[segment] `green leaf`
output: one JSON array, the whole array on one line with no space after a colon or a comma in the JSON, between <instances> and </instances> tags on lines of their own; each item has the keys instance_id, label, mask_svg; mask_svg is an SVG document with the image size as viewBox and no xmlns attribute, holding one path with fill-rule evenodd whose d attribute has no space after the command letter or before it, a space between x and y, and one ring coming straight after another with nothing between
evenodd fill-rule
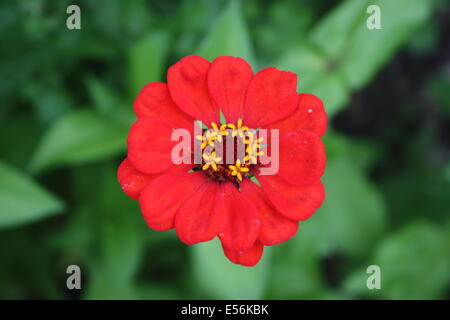
<instances>
[{"instance_id":1,"label":"green leaf","mask_svg":"<svg viewBox=\"0 0 450 320\"><path fill-rule=\"evenodd\" d=\"M381 290L367 290L366 281L368 276L365 272L366 266L352 274L345 282L345 288L351 292L366 295L374 295L392 299L436 299L441 297L449 283L450 277L450 262L448 258L449 245L442 230L429 222L419 221L408 225L382 241L371 260L369 264L379 265L381 272Z\"/></svg>"},{"instance_id":2,"label":"green leaf","mask_svg":"<svg viewBox=\"0 0 450 320\"><path fill-rule=\"evenodd\" d=\"M131 282L137 270L142 258L143 242L143 235L148 229L141 215L137 203L124 194L118 183L116 173L117 167L107 166L104 180L102 185L100 197L100 205L99 209L102 215L102 220L100 228L100 243L102 251L102 271L114 282L119 286L123 284Z\"/></svg>"},{"instance_id":3,"label":"green leaf","mask_svg":"<svg viewBox=\"0 0 450 320\"><path fill-rule=\"evenodd\" d=\"M31 222L50 216L59 212L63 206L61 202L51 194L36 183L27 176L13 168L3 163L0 163L0 227L6 227L13 226Z\"/></svg>"},{"instance_id":4,"label":"green leaf","mask_svg":"<svg viewBox=\"0 0 450 320\"><path fill-rule=\"evenodd\" d=\"M137 202L132 200L123 192L118 183L116 174L117 170L117 166L106 166L100 196L100 205L99 209L102 213L101 234L101 243L103 254L103 265L111 279L119 284L131 281L137 270L142 257L143 243L143 234L148 232L148 228L140 213L139 207Z\"/></svg>"},{"instance_id":5,"label":"green leaf","mask_svg":"<svg viewBox=\"0 0 450 320\"><path fill-rule=\"evenodd\" d=\"M368 6L368 0L349 0L343 1L333 10L332 10L322 19L318 23L311 32L310 37L314 44L315 43L330 60L337 60L342 53L347 47L349 38L353 32L355 28L360 27L360 22L367 17L366 10Z\"/></svg>"},{"instance_id":6,"label":"green leaf","mask_svg":"<svg viewBox=\"0 0 450 320\"><path fill-rule=\"evenodd\" d=\"M348 0L343 2L335 9L328 14L311 32L311 41L322 50L330 64L337 65L339 71L345 78L349 86L353 89L359 89L365 85L396 51L399 47L405 43L421 25L428 21L432 6L432 1L416 0L378 0L370 1L364 0L358 1ZM379 5L381 13L381 29L368 30L366 23L370 15L366 11L369 5Z\"/></svg>"},{"instance_id":7,"label":"green leaf","mask_svg":"<svg viewBox=\"0 0 450 320\"><path fill-rule=\"evenodd\" d=\"M333 10L323 19L319 22L311 32L308 43L308 40L300 46L292 48L283 55L276 65L287 70L293 71L297 73L299 78L298 89L301 92L316 94L323 101L327 114L331 117L343 108L348 101L351 92L346 80L339 71L340 59L348 45L348 41L355 27L365 13L367 1L362 0L360 1L346 1Z\"/></svg>"},{"instance_id":8,"label":"green leaf","mask_svg":"<svg viewBox=\"0 0 450 320\"><path fill-rule=\"evenodd\" d=\"M352 137L351 139L341 134L337 133L330 128L327 132L323 139L327 153L327 161L333 161L334 158L337 158L345 154L352 158L352 164L364 169L364 170L368 170L378 158L380 154L380 149L376 144L369 140Z\"/></svg>"},{"instance_id":9,"label":"green leaf","mask_svg":"<svg viewBox=\"0 0 450 320\"><path fill-rule=\"evenodd\" d=\"M216 239L208 242L197 244L191 248L193 259L193 265L194 275L199 287L211 297L217 299L260 299L264 293L267 282L268 260L268 251L266 246L263 258L255 267L245 267L234 264L225 257L219 241Z\"/></svg>"},{"instance_id":10,"label":"green leaf","mask_svg":"<svg viewBox=\"0 0 450 320\"><path fill-rule=\"evenodd\" d=\"M211 61L218 56L238 56L248 61L254 67L254 62L253 50L245 23L241 13L240 2L236 0L230 0L228 4L209 32L198 50L197 54Z\"/></svg>"},{"instance_id":11,"label":"green leaf","mask_svg":"<svg viewBox=\"0 0 450 320\"><path fill-rule=\"evenodd\" d=\"M326 197L322 206L303 227L303 229L312 229L311 235L315 237L313 244L321 254L326 254L334 250L340 250L352 256L363 257L383 233L386 226L386 209L384 200L378 190L373 186L365 175L361 167L354 165L352 159L344 154L328 161L326 171L323 179L326 191Z\"/></svg>"},{"instance_id":12,"label":"green leaf","mask_svg":"<svg viewBox=\"0 0 450 320\"><path fill-rule=\"evenodd\" d=\"M64 229L51 235L49 242L51 246L57 249L80 259L93 259L95 255L94 251L92 250L93 244L97 242L97 238L98 232L94 229L97 227L96 218L97 210L91 206L82 206L70 213L65 221Z\"/></svg>"},{"instance_id":13,"label":"green leaf","mask_svg":"<svg viewBox=\"0 0 450 320\"><path fill-rule=\"evenodd\" d=\"M310 44L303 43L301 47L291 49L280 58L278 65L299 74L299 91L316 94L323 100L328 113L331 117L347 103L351 90L359 89L368 83L376 73L396 51L403 44L412 36L414 31L427 20L432 6L430 1L418 0L401 0L395 1L385 0L369 1L363 0L359 1L347 0L342 3L315 26L310 35ZM382 29L369 30L365 24L369 15L366 11L369 4L379 5L381 9L381 21Z\"/></svg>"},{"instance_id":14,"label":"green leaf","mask_svg":"<svg viewBox=\"0 0 450 320\"><path fill-rule=\"evenodd\" d=\"M97 110L100 115L110 118L114 121L128 125L135 121L135 115L132 107L132 102L125 102L110 88L96 78L91 76L86 79L86 84L91 97L93 107Z\"/></svg>"},{"instance_id":15,"label":"green leaf","mask_svg":"<svg viewBox=\"0 0 450 320\"><path fill-rule=\"evenodd\" d=\"M125 143L128 130L127 126L116 123L105 117L100 116L91 110L83 110L70 113L58 119L48 130L44 135L32 160L31 167L34 172L40 172L51 167L63 165L71 165L108 158L121 152L125 149Z\"/></svg>"},{"instance_id":16,"label":"green leaf","mask_svg":"<svg viewBox=\"0 0 450 320\"><path fill-rule=\"evenodd\" d=\"M136 210L135 212L130 211L123 213L124 217L116 217L104 222L101 228L101 243L103 252L102 271L113 281L119 285L131 281L141 261L142 255L142 235L140 227L144 227L144 221L138 216L140 211Z\"/></svg>"},{"instance_id":17,"label":"green leaf","mask_svg":"<svg viewBox=\"0 0 450 320\"><path fill-rule=\"evenodd\" d=\"M258 54L260 58L269 59L276 56L290 48L304 42L307 32L315 18L317 8L310 6L300 1L273 1L265 3L263 6L256 6L256 1L253 12L246 8L246 17L251 21L259 20L260 17L264 16L263 22L252 28L252 35L255 39L258 49ZM245 3L249 3L247 0Z\"/></svg>"},{"instance_id":18,"label":"green leaf","mask_svg":"<svg viewBox=\"0 0 450 320\"><path fill-rule=\"evenodd\" d=\"M275 64L278 68L297 73L298 77L298 88L301 92L305 92L305 90L309 90L315 86L323 76L327 69L327 61L325 56L315 47L306 43L299 46L294 47L282 55Z\"/></svg>"},{"instance_id":19,"label":"green leaf","mask_svg":"<svg viewBox=\"0 0 450 320\"><path fill-rule=\"evenodd\" d=\"M298 77L298 91L301 92L314 94L321 98L324 103L325 108L328 115L332 116L344 106L348 99L349 94L349 90L341 76L333 70L334 67L329 64L325 56L316 48L306 43L301 46L295 47L283 54L275 64L278 68L297 73Z\"/></svg>"},{"instance_id":20,"label":"green leaf","mask_svg":"<svg viewBox=\"0 0 450 320\"><path fill-rule=\"evenodd\" d=\"M27 91L27 94L36 114L39 119L40 123L46 124L50 123L72 108L73 103L68 92L62 85L54 87L44 82L38 82L36 83L32 83Z\"/></svg>"},{"instance_id":21,"label":"green leaf","mask_svg":"<svg viewBox=\"0 0 450 320\"><path fill-rule=\"evenodd\" d=\"M308 222L306 221L300 225L300 228L296 236L285 243L277 245L273 248L271 257L272 263L272 268L271 273L278 276L270 278L269 294L268 299L310 299L324 293L325 285L322 279L322 276L319 256L314 244L315 239L311 232L317 232L311 228L308 228Z\"/></svg>"},{"instance_id":22,"label":"green leaf","mask_svg":"<svg viewBox=\"0 0 450 320\"><path fill-rule=\"evenodd\" d=\"M359 89L368 83L376 73L401 46L407 42L407 41L421 25L427 23L431 12L433 2L422 0L377 0L370 3L380 6L381 12L381 25L382 29L369 30L366 26L366 19L363 19L355 29L354 33L346 45L346 51L341 60L340 70L347 80L350 87L354 89ZM370 16L366 13L366 17Z\"/></svg>"},{"instance_id":23,"label":"green leaf","mask_svg":"<svg viewBox=\"0 0 450 320\"><path fill-rule=\"evenodd\" d=\"M335 73L325 73L322 78L319 78L319 81L309 90L306 86L304 92L310 93L316 95L321 98L323 102L328 116L332 117L346 105L349 99L350 93L349 89L346 84L342 79L342 76L337 72Z\"/></svg>"},{"instance_id":24,"label":"green leaf","mask_svg":"<svg viewBox=\"0 0 450 320\"><path fill-rule=\"evenodd\" d=\"M92 76L87 77L85 82L93 103L93 105L99 113L106 114L110 113L115 110L117 106L121 104L118 96L107 86L96 78Z\"/></svg>"},{"instance_id":25,"label":"green leaf","mask_svg":"<svg viewBox=\"0 0 450 320\"><path fill-rule=\"evenodd\" d=\"M143 239L144 232L148 232L148 228L143 220L136 202L125 195L118 184L116 174L117 167L113 166L103 166L102 181L100 188L99 201L96 211L98 226L96 236L99 252L95 260L91 262L91 267L95 280L89 285L87 295L88 299L102 298L127 299L136 297L137 293L134 284L134 278L143 257Z\"/></svg>"},{"instance_id":26,"label":"green leaf","mask_svg":"<svg viewBox=\"0 0 450 320\"><path fill-rule=\"evenodd\" d=\"M130 85L130 92L132 96L136 96L146 84L155 81L161 81L163 77L163 71L165 67L165 60L167 56L169 48L170 41L168 34L164 31L156 31L146 36L131 47L129 54L129 77L128 81Z\"/></svg>"}]
</instances>

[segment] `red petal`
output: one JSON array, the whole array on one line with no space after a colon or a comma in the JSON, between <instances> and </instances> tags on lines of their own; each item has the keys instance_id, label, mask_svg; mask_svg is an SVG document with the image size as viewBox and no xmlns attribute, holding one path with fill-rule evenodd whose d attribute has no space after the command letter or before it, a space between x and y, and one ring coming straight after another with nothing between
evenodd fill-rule
<instances>
[{"instance_id":1,"label":"red petal","mask_svg":"<svg viewBox=\"0 0 450 320\"><path fill-rule=\"evenodd\" d=\"M245 125L254 128L258 128L281 119L293 113L297 106L298 102L298 94L296 93L297 81L297 77L294 73L282 71L273 67L260 70L252 79L248 88L245 104L243 111Z\"/></svg>"},{"instance_id":2,"label":"red petal","mask_svg":"<svg viewBox=\"0 0 450 320\"><path fill-rule=\"evenodd\" d=\"M175 220L176 232L182 242L191 245L197 243L211 240L224 228L226 216L222 214L223 213L215 209L216 199L216 195L219 189L219 185L215 182L206 182L178 209Z\"/></svg>"},{"instance_id":3,"label":"red petal","mask_svg":"<svg viewBox=\"0 0 450 320\"><path fill-rule=\"evenodd\" d=\"M194 119L181 111L173 101L171 97L166 83L160 82L151 82L144 87L136 98L134 104L134 110L138 118L149 116L157 116L164 119L168 119L175 127L184 128L192 128Z\"/></svg>"},{"instance_id":4,"label":"red petal","mask_svg":"<svg viewBox=\"0 0 450 320\"><path fill-rule=\"evenodd\" d=\"M308 185L319 179L323 174L325 168L326 156L323 143L317 135L311 132L301 130L299 131L293 132L280 138L279 155L279 165L278 176L283 178L287 182L296 185Z\"/></svg>"},{"instance_id":5,"label":"red petal","mask_svg":"<svg viewBox=\"0 0 450 320\"><path fill-rule=\"evenodd\" d=\"M320 137L324 136L327 126L327 117L323 106L323 102L317 97L311 94L300 94L297 109L293 114L275 123L269 125L267 129L280 129L280 137L292 132L300 130L306 130L315 133Z\"/></svg>"},{"instance_id":6,"label":"red petal","mask_svg":"<svg viewBox=\"0 0 450 320\"><path fill-rule=\"evenodd\" d=\"M171 141L171 137L174 127L164 119L156 117L146 117L140 119L133 124L130 130L127 142L128 146L128 159L136 169L142 172L151 174L158 173L166 170L174 165L171 156L172 149L180 141Z\"/></svg>"},{"instance_id":7,"label":"red petal","mask_svg":"<svg viewBox=\"0 0 450 320\"><path fill-rule=\"evenodd\" d=\"M150 175L142 173L134 168L128 159L129 158L125 158L120 165L117 172L119 182L124 192L130 197L137 200L141 192L147 185L151 181L157 176L155 175Z\"/></svg>"},{"instance_id":8,"label":"red petal","mask_svg":"<svg viewBox=\"0 0 450 320\"><path fill-rule=\"evenodd\" d=\"M252 247L259 233L259 220L255 208L250 201L239 192L233 184L229 183L223 183L219 192L217 207L218 213L227 216L227 221L226 226L219 235L224 246L233 251L245 251Z\"/></svg>"},{"instance_id":9,"label":"red petal","mask_svg":"<svg viewBox=\"0 0 450 320\"><path fill-rule=\"evenodd\" d=\"M273 176L258 176L257 178L261 185L263 190L277 210L286 217L295 221L308 219L322 204L325 196L325 191L322 182L319 180L313 184L308 186L297 186L288 184L280 178L275 175Z\"/></svg>"},{"instance_id":10,"label":"red petal","mask_svg":"<svg viewBox=\"0 0 450 320\"><path fill-rule=\"evenodd\" d=\"M199 172L190 173L182 172L181 173L167 174L160 175L147 185L147 186L141 193L139 200L141 210L147 223L150 228L161 231L173 228L175 215L180 206L205 182L205 178L203 174Z\"/></svg>"},{"instance_id":11,"label":"red petal","mask_svg":"<svg viewBox=\"0 0 450 320\"><path fill-rule=\"evenodd\" d=\"M286 218L279 213L277 211L273 206L261 188L251 181L246 181L241 184L241 192L252 201L259 215L260 223L260 232L258 238L259 242L265 245L274 245L288 240L295 235L298 229L298 222Z\"/></svg>"},{"instance_id":12,"label":"red petal","mask_svg":"<svg viewBox=\"0 0 450 320\"><path fill-rule=\"evenodd\" d=\"M202 121L206 126L213 122L219 123L220 118L218 108L214 105L209 93L207 82L207 76L210 65L209 61L199 56L189 56L182 59L174 65L168 69L168 85L171 96L180 109L194 118Z\"/></svg>"},{"instance_id":13,"label":"red petal","mask_svg":"<svg viewBox=\"0 0 450 320\"><path fill-rule=\"evenodd\" d=\"M264 247L261 243L255 242L253 246L249 250L245 251L234 251L227 249L224 245L223 249L226 256L231 262L245 266L253 266L257 264L261 259Z\"/></svg>"},{"instance_id":14,"label":"red petal","mask_svg":"<svg viewBox=\"0 0 450 320\"><path fill-rule=\"evenodd\" d=\"M208 84L211 95L219 109L221 109L227 122L236 123L241 114L247 89L248 86L253 76L253 72L249 64L243 59L236 57L223 56L215 59L212 63L208 75Z\"/></svg>"}]
</instances>

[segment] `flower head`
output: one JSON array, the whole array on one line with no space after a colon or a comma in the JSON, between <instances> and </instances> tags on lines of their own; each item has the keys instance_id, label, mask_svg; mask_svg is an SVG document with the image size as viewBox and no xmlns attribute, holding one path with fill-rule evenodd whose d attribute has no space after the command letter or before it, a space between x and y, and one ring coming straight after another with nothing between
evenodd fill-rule
<instances>
[{"instance_id":1,"label":"flower head","mask_svg":"<svg viewBox=\"0 0 450 320\"><path fill-rule=\"evenodd\" d=\"M153 82L145 86L135 100L134 109L138 119L131 127L127 141L128 155L118 169L119 182L127 195L138 200L144 217L149 227L156 230L168 230L174 228L181 241L187 244L193 244L219 237L225 254L232 262L247 266L254 265L260 260L264 246L273 245L286 241L296 234L299 222L308 219L322 204L325 193L320 179L325 168L325 152L321 137L325 133L327 120L321 100L312 94L297 94L297 78L295 74L272 67L264 69L255 74L244 59L233 57L218 57L212 63L198 56L187 56L168 69L167 83ZM179 165L172 160L172 153L178 142L171 139L173 131L180 128L186 130L192 136L189 152L183 155L185 161ZM278 169L275 174L263 174L269 165L264 159L269 157L275 136L279 137L277 141ZM192 160L200 153L200 164ZM199 127L198 120L204 125L203 130ZM265 131L270 133L266 136L259 132Z\"/></svg>"}]
</instances>

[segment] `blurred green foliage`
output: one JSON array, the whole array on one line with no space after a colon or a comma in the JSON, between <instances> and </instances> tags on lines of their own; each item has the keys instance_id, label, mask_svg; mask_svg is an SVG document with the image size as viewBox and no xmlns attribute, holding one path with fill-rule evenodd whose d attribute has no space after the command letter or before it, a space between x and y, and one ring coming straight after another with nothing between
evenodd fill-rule
<instances>
[{"instance_id":1,"label":"blurred green foliage","mask_svg":"<svg viewBox=\"0 0 450 320\"><path fill-rule=\"evenodd\" d=\"M425 299L448 298L450 290L450 120L449 25L450 7L447 2L436 0L305 0L225 1L189 0L75 1L81 8L81 30L68 30L66 9L71 1L23 0L0 3L0 32L4 45L0 53L0 92L2 99L0 120L0 298L171 299L183 298L306 299L343 299L360 298ZM231 264L223 255L218 240L190 247L181 244L173 231L157 232L146 228L137 203L124 195L116 180L117 166L125 156L128 128L135 119L132 110L133 99L147 82L164 80L167 67L188 54L199 54L211 60L222 55L240 56L248 60L256 71L269 65L295 72L299 75L299 91L316 94L324 100L330 123L325 139L328 161L324 181L327 192L325 203L311 219L302 224L296 237L285 243L267 249L261 262L253 269ZM65 287L66 267L73 263L82 268L82 291L68 291ZM382 269L382 290L368 290L366 268L374 263ZM380 5L382 29L369 31L366 27L368 4ZM397 69L398 61L412 61L410 73Z\"/></svg>"}]
</instances>

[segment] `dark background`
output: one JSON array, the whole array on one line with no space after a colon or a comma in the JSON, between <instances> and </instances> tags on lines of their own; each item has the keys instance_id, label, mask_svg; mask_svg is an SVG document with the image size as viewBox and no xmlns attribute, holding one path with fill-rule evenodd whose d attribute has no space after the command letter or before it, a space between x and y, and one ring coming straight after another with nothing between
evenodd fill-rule
<instances>
[{"instance_id":1,"label":"dark background","mask_svg":"<svg viewBox=\"0 0 450 320\"><path fill-rule=\"evenodd\" d=\"M176 1L105 0L75 1L3 1L0 5L0 96L0 298L5 299L134 299L263 299L448 299L450 294L450 7L447 0L357 0L337 1L315 0ZM211 60L220 55L240 56L248 60L255 71L270 66L298 73L299 91L317 94L324 102L329 118L329 129L324 138L327 150L327 168L324 177L327 197L321 209L309 220L302 224L296 238L267 250L261 262L252 269L232 264L223 255L217 241L189 247L180 242L173 231L159 232L147 229L137 203L124 195L116 179L117 166L125 156L125 143L129 126L135 119L132 110L132 100L146 83L164 79L167 68L182 57L191 54L199 54ZM82 290L66 290L66 267L73 264L80 265L82 272ZM368 30L366 9L370 3L381 7L381 30ZM72 3L81 7L81 30L68 30L66 9ZM380 265L382 289L367 290L368 265Z\"/></svg>"}]
</instances>

